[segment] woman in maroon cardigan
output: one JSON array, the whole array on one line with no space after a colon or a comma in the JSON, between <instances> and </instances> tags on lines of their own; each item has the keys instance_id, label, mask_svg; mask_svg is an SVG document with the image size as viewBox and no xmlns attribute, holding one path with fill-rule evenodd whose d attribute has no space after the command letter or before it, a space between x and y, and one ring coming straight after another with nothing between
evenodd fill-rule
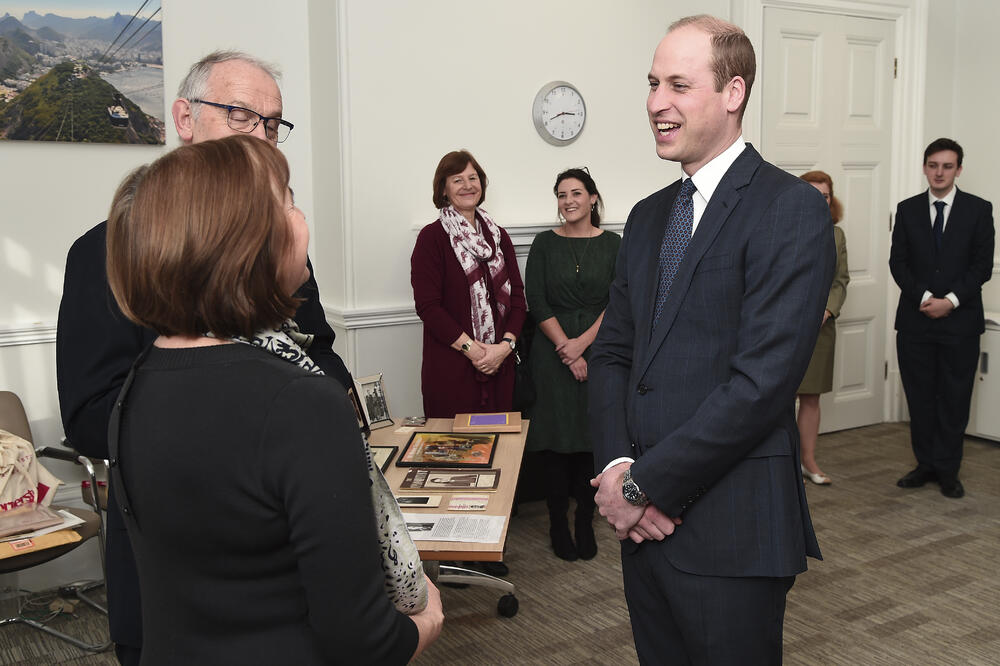
<instances>
[{"instance_id":1,"label":"woman in maroon cardigan","mask_svg":"<svg viewBox=\"0 0 1000 666\"><path fill-rule=\"evenodd\" d=\"M526 313L523 285L511 239L480 206L485 197L488 178L472 154L464 150L447 153L438 164L433 183L433 202L439 209L439 219L420 230L411 259L411 278L417 314L423 322L422 390L425 416L451 418L460 413L511 411L514 381L514 350Z\"/></svg>"}]
</instances>

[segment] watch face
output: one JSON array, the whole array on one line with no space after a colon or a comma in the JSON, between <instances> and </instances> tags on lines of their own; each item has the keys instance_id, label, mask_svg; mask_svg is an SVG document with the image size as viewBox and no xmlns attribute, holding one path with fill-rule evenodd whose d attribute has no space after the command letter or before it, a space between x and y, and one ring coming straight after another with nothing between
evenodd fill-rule
<instances>
[{"instance_id":1,"label":"watch face","mask_svg":"<svg viewBox=\"0 0 1000 666\"><path fill-rule=\"evenodd\" d=\"M576 139L582 131L586 117L586 109L582 95L572 86L563 82L555 82L544 87L536 99L533 114L536 128L544 140L555 145L565 145Z\"/></svg>"}]
</instances>

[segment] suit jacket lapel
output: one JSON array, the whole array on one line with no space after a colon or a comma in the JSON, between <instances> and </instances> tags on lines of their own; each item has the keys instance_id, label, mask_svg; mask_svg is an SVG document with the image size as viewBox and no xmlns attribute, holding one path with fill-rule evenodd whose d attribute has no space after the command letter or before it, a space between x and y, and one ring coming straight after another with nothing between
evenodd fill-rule
<instances>
[{"instance_id":1,"label":"suit jacket lapel","mask_svg":"<svg viewBox=\"0 0 1000 666\"><path fill-rule=\"evenodd\" d=\"M700 220L674 279L660 319L651 335L648 351L642 358L642 367L638 376L642 376L675 321L692 280L695 269L708 249L714 244L719 233L730 218L742 197L742 191L749 183L763 159L749 143L721 180ZM656 287L655 282L648 306L651 314ZM651 323L651 315L646 320Z\"/></svg>"}]
</instances>

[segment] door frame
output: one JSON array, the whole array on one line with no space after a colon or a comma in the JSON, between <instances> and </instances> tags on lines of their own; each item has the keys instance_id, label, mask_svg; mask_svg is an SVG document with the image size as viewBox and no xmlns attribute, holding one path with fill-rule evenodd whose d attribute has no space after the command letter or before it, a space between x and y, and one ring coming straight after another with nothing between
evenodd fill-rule
<instances>
[{"instance_id":1,"label":"door frame","mask_svg":"<svg viewBox=\"0 0 1000 666\"><path fill-rule=\"evenodd\" d=\"M926 187L915 166L922 162L924 134L924 112L927 63L926 52L928 29L929 0L730 0L733 20L744 29L758 54L763 54L764 8L776 8L888 20L894 22L895 55L899 63L898 74L894 81L889 185L888 202L897 202ZM905 401L899 378L895 350L895 334L889 323L893 321L899 291L892 280L887 280L885 356L889 365L883 403L883 417L885 421L899 421L905 413ZM751 96L745 115L744 136L759 145L763 124L761 95ZM895 207L892 203L882 222L887 228ZM758 66L758 79L762 73ZM903 169L899 165L911 165Z\"/></svg>"}]
</instances>

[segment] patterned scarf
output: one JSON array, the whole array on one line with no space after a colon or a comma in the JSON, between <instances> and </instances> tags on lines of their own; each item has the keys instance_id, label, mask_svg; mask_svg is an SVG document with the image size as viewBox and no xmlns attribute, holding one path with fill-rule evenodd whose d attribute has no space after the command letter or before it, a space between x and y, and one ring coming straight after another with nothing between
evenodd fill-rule
<instances>
[{"instance_id":1,"label":"patterned scarf","mask_svg":"<svg viewBox=\"0 0 1000 666\"><path fill-rule=\"evenodd\" d=\"M496 343L499 338L490 301L490 291L494 296L498 314L502 320L510 307L511 286L500 245L501 238L500 229L483 208L476 207L476 215L480 222L480 229L490 234L494 242L492 249L482 233L450 205L439 210L440 220L468 282L470 294L473 337L477 340L488 343ZM488 278L492 285L487 285ZM488 270L488 277L484 268Z\"/></svg>"},{"instance_id":2,"label":"patterned scarf","mask_svg":"<svg viewBox=\"0 0 1000 666\"><path fill-rule=\"evenodd\" d=\"M256 333L252 339L241 336L230 338L235 342L257 346L298 366L309 372L321 375L325 374L306 353L313 341L314 336L300 332L297 323L291 319L287 319L276 329L260 331Z\"/></svg>"}]
</instances>

